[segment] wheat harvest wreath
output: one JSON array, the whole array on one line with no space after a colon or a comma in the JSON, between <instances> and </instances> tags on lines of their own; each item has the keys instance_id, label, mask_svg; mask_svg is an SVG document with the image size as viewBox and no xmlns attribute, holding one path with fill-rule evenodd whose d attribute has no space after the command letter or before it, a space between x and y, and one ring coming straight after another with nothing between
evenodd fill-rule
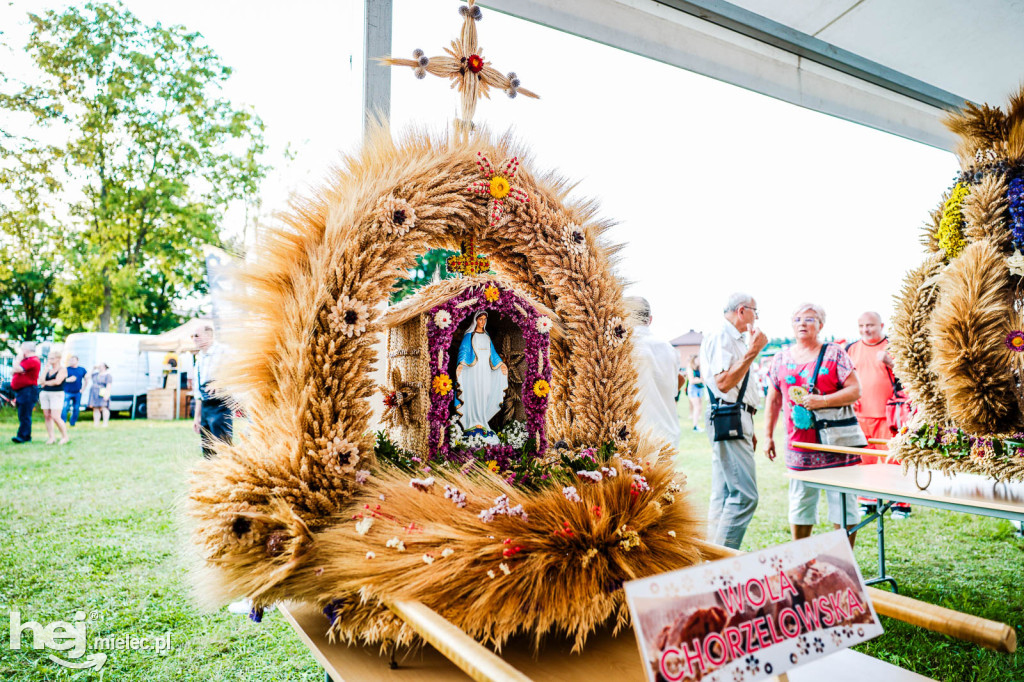
<instances>
[{"instance_id":1,"label":"wheat harvest wreath","mask_svg":"<svg viewBox=\"0 0 1024 682\"><path fill-rule=\"evenodd\" d=\"M568 201L566 180L536 171L525 151L471 127L474 102L491 87L529 96L514 74L502 75L480 56L475 26L481 11L471 2L462 7L462 34L445 56L389 61L451 79L463 97L463 118L450 136L409 135L397 143L386 129L377 129L318 192L295 203L278 228L267 232L239 281L242 312L227 340L237 349L221 383L242 402L251 422L246 435L196 467L187 503L203 592L211 604L247 595L258 608L285 598L323 607L332 634L346 641L408 644L415 634L384 606L386 600L419 600L476 638L499 644L515 633L565 632L582 648L588 634L611 619L620 627L629 620L621 583L702 561L698 521L671 462L673 447L636 432L637 378L631 359L631 329L612 261L617 248L605 242L593 204ZM461 248L449 266L463 276L422 289L411 301L385 311L393 285L430 248ZM471 392L488 408L474 419ZM385 382L374 381L377 361L386 363ZM383 430L373 418L374 406L383 411Z\"/></svg>"}]
</instances>

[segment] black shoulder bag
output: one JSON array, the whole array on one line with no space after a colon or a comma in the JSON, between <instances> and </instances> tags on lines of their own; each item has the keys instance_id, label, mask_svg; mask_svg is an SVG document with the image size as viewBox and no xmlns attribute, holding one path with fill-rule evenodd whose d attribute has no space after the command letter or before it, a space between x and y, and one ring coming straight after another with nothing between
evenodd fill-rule
<instances>
[{"instance_id":1,"label":"black shoulder bag","mask_svg":"<svg viewBox=\"0 0 1024 682\"><path fill-rule=\"evenodd\" d=\"M742 423L742 414L745 409L743 398L748 384L750 373L748 369L739 390L737 403L727 403L717 398L712 390L708 390L710 406L710 413L714 431L713 441L717 442L729 440L736 440L744 438Z\"/></svg>"},{"instance_id":2,"label":"black shoulder bag","mask_svg":"<svg viewBox=\"0 0 1024 682\"><path fill-rule=\"evenodd\" d=\"M864 447L868 444L851 405L837 407L822 408L811 412L819 444L857 447ZM819 371L829 344L823 343L814 368L814 372L809 382L808 393L813 395Z\"/></svg>"}]
</instances>

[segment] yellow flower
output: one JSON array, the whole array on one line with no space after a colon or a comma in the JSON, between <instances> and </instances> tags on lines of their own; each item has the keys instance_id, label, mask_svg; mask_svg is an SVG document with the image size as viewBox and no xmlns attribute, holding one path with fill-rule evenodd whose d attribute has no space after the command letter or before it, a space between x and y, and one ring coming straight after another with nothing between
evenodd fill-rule
<instances>
[{"instance_id":1,"label":"yellow flower","mask_svg":"<svg viewBox=\"0 0 1024 682\"><path fill-rule=\"evenodd\" d=\"M543 379L539 379L534 383L533 390L534 394L538 397L542 398L548 395L550 390L550 386L548 382Z\"/></svg>"},{"instance_id":2,"label":"yellow flower","mask_svg":"<svg viewBox=\"0 0 1024 682\"><path fill-rule=\"evenodd\" d=\"M487 467L491 472L495 473L499 473L499 468L497 464L496 460L491 460L487 462Z\"/></svg>"},{"instance_id":3,"label":"yellow flower","mask_svg":"<svg viewBox=\"0 0 1024 682\"><path fill-rule=\"evenodd\" d=\"M452 383L450 377L446 374L441 374L434 378L432 386L435 393L442 395L445 395L452 390Z\"/></svg>"},{"instance_id":4,"label":"yellow flower","mask_svg":"<svg viewBox=\"0 0 1024 682\"><path fill-rule=\"evenodd\" d=\"M957 183L945 204L939 226L936 231L935 236L940 247L945 250L947 261L957 257L966 246L963 232L965 225L962 207L964 201L970 193L970 187L963 183Z\"/></svg>"},{"instance_id":5,"label":"yellow flower","mask_svg":"<svg viewBox=\"0 0 1024 682\"><path fill-rule=\"evenodd\" d=\"M511 188L508 179L500 175L495 175L490 180L490 186L489 191L491 196L497 199L504 199L509 193Z\"/></svg>"},{"instance_id":6,"label":"yellow flower","mask_svg":"<svg viewBox=\"0 0 1024 682\"><path fill-rule=\"evenodd\" d=\"M489 286L485 288L484 293L485 298L488 302L492 302L497 301L500 296L499 290L494 286Z\"/></svg>"}]
</instances>

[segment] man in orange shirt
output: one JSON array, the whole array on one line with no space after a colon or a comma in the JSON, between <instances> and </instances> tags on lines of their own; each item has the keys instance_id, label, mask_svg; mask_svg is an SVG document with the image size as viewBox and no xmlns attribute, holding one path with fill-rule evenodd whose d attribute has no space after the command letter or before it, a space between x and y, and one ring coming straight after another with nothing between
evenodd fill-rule
<instances>
[{"instance_id":1,"label":"man in orange shirt","mask_svg":"<svg viewBox=\"0 0 1024 682\"><path fill-rule=\"evenodd\" d=\"M879 314L875 312L865 312L857 319L861 338L847 347L847 351L853 360L861 385L861 399L853 405L861 427L867 438L887 439L891 436L886 416L886 404L893 394L895 380L892 370L892 360L887 351L888 341L883 334L884 325ZM885 449L878 445L870 445L875 449Z\"/></svg>"}]
</instances>

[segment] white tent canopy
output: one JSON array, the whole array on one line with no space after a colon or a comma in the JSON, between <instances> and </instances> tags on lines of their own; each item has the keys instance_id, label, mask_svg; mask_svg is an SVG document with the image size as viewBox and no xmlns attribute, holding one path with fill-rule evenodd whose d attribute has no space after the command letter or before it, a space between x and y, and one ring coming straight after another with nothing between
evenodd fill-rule
<instances>
[{"instance_id":1,"label":"white tent canopy","mask_svg":"<svg viewBox=\"0 0 1024 682\"><path fill-rule=\"evenodd\" d=\"M811 109L944 149L953 150L957 140L941 123L945 110L962 105L964 100L1001 105L1024 78L1024 17L1020 0L975 0L969 4L947 0L726 0L479 0L489 8L701 74ZM390 102L390 69L382 69L371 58L391 52L391 0L365 0L365 36L364 109L388 113Z\"/></svg>"},{"instance_id":2,"label":"white tent canopy","mask_svg":"<svg viewBox=\"0 0 1024 682\"><path fill-rule=\"evenodd\" d=\"M211 319L199 318L194 318L176 328L155 336L149 339L142 340L139 345L140 352L198 352L191 335L203 327L212 324Z\"/></svg>"}]
</instances>

